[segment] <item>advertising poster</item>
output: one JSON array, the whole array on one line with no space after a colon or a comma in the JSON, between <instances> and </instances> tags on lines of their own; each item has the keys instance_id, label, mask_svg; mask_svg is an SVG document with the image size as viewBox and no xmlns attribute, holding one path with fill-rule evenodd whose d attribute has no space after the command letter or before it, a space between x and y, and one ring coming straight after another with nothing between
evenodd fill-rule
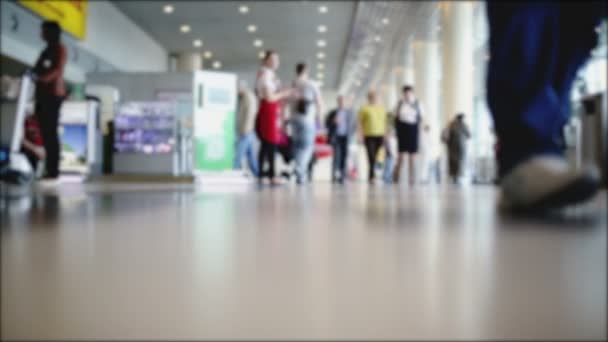
<instances>
[{"instance_id":1,"label":"advertising poster","mask_svg":"<svg viewBox=\"0 0 608 342\"><path fill-rule=\"evenodd\" d=\"M120 105L115 116L114 123L115 135L114 148L117 153L125 153L162 154L172 153L175 143L175 104L168 102L152 101L154 102L128 102Z\"/></svg>"},{"instance_id":2,"label":"advertising poster","mask_svg":"<svg viewBox=\"0 0 608 342\"><path fill-rule=\"evenodd\" d=\"M60 126L61 155L60 169L65 172L73 172L84 173L87 169L86 151L87 145L87 126L85 122L84 124L65 124Z\"/></svg>"},{"instance_id":3,"label":"advertising poster","mask_svg":"<svg viewBox=\"0 0 608 342\"><path fill-rule=\"evenodd\" d=\"M237 96L236 84L237 80L236 75L228 73L200 71L195 73L194 82L194 171L220 171L232 169L234 155L235 131L235 119Z\"/></svg>"}]
</instances>

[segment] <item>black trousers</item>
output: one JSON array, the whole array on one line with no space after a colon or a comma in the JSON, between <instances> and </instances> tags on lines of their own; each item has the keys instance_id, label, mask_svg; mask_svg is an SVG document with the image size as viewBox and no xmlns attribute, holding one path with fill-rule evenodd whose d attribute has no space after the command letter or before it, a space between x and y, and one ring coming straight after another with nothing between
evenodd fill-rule
<instances>
[{"instance_id":1,"label":"black trousers","mask_svg":"<svg viewBox=\"0 0 608 342\"><path fill-rule=\"evenodd\" d=\"M53 177L57 177L59 174L60 144L58 132L59 114L62 102L64 97L50 96L45 98L36 99L36 114L40 124L40 129L46 154L45 167L46 165L46 176Z\"/></svg>"},{"instance_id":2,"label":"black trousers","mask_svg":"<svg viewBox=\"0 0 608 342\"><path fill-rule=\"evenodd\" d=\"M332 165L332 179L336 179L336 174L339 173L340 175L337 179L343 180L346 176L346 165L348 154L348 136L337 136L334 138L333 147L334 157Z\"/></svg>"},{"instance_id":3,"label":"black trousers","mask_svg":"<svg viewBox=\"0 0 608 342\"><path fill-rule=\"evenodd\" d=\"M275 154L277 150L277 145L266 141L261 138L261 146L259 152L258 158L259 172L259 178L261 179L265 176L271 179L275 177ZM268 163L268 170L266 170L265 163L266 160Z\"/></svg>"},{"instance_id":4,"label":"black trousers","mask_svg":"<svg viewBox=\"0 0 608 342\"><path fill-rule=\"evenodd\" d=\"M382 136L366 136L364 139L364 143L366 148L368 159L369 169L368 178L371 182L371 180L375 179L375 167L378 153L380 149L383 145L384 140Z\"/></svg>"}]
</instances>

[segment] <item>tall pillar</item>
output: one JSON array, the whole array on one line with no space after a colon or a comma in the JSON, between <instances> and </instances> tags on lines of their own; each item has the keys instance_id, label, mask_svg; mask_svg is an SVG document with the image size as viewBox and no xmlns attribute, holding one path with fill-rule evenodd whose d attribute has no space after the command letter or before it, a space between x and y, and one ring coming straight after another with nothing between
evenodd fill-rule
<instances>
[{"instance_id":1,"label":"tall pillar","mask_svg":"<svg viewBox=\"0 0 608 342\"><path fill-rule=\"evenodd\" d=\"M430 150L439 150L438 146L440 142L439 138L442 127L439 111L439 52L439 42L432 40L416 40L413 45L414 67L416 71L413 84L418 99L422 106L424 124L428 124L430 129L429 136L434 138L429 140L428 144L433 144Z\"/></svg>"},{"instance_id":2,"label":"tall pillar","mask_svg":"<svg viewBox=\"0 0 608 342\"><path fill-rule=\"evenodd\" d=\"M474 1L443 1L440 6L441 19L442 66L443 72L441 84L442 88L442 111L444 122L449 122L456 114L461 112L468 116L473 115L474 97L474 79L473 74L474 52L473 30L474 24Z\"/></svg>"},{"instance_id":3,"label":"tall pillar","mask_svg":"<svg viewBox=\"0 0 608 342\"><path fill-rule=\"evenodd\" d=\"M402 81L403 85L408 84L414 84L415 73L413 51L413 43L411 39L406 39L403 46L403 66Z\"/></svg>"},{"instance_id":4,"label":"tall pillar","mask_svg":"<svg viewBox=\"0 0 608 342\"><path fill-rule=\"evenodd\" d=\"M397 89L396 82L397 78L394 72L392 72L393 68L391 68L388 73L387 82L387 88L388 86L387 93L386 102L386 107L388 111L392 111L395 104L396 104L398 95L397 93Z\"/></svg>"},{"instance_id":5,"label":"tall pillar","mask_svg":"<svg viewBox=\"0 0 608 342\"><path fill-rule=\"evenodd\" d=\"M200 53L197 52L193 53L182 53L177 56L176 65L177 71L182 72L189 72L203 69L203 57Z\"/></svg>"}]
</instances>

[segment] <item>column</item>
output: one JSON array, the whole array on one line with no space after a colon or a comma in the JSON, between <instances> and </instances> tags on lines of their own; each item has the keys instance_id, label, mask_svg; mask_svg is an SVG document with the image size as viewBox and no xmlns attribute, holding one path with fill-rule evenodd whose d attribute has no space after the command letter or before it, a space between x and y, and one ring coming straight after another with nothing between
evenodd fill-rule
<instances>
[{"instance_id":1,"label":"column","mask_svg":"<svg viewBox=\"0 0 608 342\"><path fill-rule=\"evenodd\" d=\"M203 57L200 53L196 52L194 53L182 53L177 55L176 66L178 72L189 72L203 69Z\"/></svg>"},{"instance_id":2,"label":"column","mask_svg":"<svg viewBox=\"0 0 608 342\"><path fill-rule=\"evenodd\" d=\"M435 40L416 40L413 45L413 51L415 75L413 84L416 95L422 106L423 112L423 125L428 125L430 130L428 134L421 131L421 145L425 153L424 158L429 160L433 158L438 158L442 150L441 145L440 136L443 125L439 111L439 64L439 43Z\"/></svg>"},{"instance_id":3,"label":"column","mask_svg":"<svg viewBox=\"0 0 608 342\"><path fill-rule=\"evenodd\" d=\"M473 71L474 55L473 28L474 24L474 2L468 1L444 1L440 4L441 20L442 66L443 71L441 84L442 88L442 111L443 121L448 122L458 113L463 113L467 116L473 115L474 83Z\"/></svg>"},{"instance_id":4,"label":"column","mask_svg":"<svg viewBox=\"0 0 608 342\"><path fill-rule=\"evenodd\" d=\"M403 85L408 84L413 84L414 82L415 75L413 52L413 44L412 39L409 38L405 40L403 47L403 69L401 81L402 81Z\"/></svg>"}]
</instances>

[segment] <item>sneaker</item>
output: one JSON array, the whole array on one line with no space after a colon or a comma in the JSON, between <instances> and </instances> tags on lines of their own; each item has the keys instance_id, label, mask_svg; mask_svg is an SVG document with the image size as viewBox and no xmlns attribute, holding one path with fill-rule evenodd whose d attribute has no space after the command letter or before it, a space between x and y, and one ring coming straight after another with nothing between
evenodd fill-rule
<instances>
[{"instance_id":1,"label":"sneaker","mask_svg":"<svg viewBox=\"0 0 608 342\"><path fill-rule=\"evenodd\" d=\"M502 189L501 208L517 210L541 210L558 208L583 202L593 197L599 188L600 182L599 172L592 168L577 170L572 168L563 157L543 155L531 158L515 168L506 175L500 183Z\"/></svg>"}]
</instances>

